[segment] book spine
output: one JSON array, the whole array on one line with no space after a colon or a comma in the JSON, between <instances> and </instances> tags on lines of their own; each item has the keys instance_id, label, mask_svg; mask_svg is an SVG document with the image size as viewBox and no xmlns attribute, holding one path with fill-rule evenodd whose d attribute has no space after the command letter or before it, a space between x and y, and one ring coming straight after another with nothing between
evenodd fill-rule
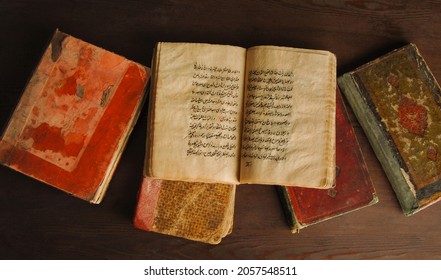
<instances>
[{"instance_id":1,"label":"book spine","mask_svg":"<svg viewBox=\"0 0 441 280\"><path fill-rule=\"evenodd\" d=\"M144 170L143 175L149 177L154 177L152 163L153 146L154 128L154 111L156 99L157 73L158 66L159 60L157 53L160 51L161 43L157 43L153 51L152 63L150 64L152 65L151 69L150 88L148 100L147 126L146 145L145 151Z\"/></svg>"},{"instance_id":2,"label":"book spine","mask_svg":"<svg viewBox=\"0 0 441 280\"><path fill-rule=\"evenodd\" d=\"M286 186L277 186L276 189L280 199L285 217L286 220L290 228L292 233L297 233L304 227L297 219L295 215L295 212L292 205L292 201L291 200Z\"/></svg>"},{"instance_id":3,"label":"book spine","mask_svg":"<svg viewBox=\"0 0 441 280\"><path fill-rule=\"evenodd\" d=\"M401 166L397 157L394 152L392 140L385 135L385 131L371 109L366 101L361 94L361 90L352 73L347 73L338 78L338 86L347 99L352 108L354 113L367 136L368 140L374 151L374 152L387 176L398 199L404 214L408 216L413 214L418 210L419 206L413 186L409 179L405 179L408 175Z\"/></svg>"},{"instance_id":4,"label":"book spine","mask_svg":"<svg viewBox=\"0 0 441 280\"><path fill-rule=\"evenodd\" d=\"M124 77L128 80L130 76L132 78L129 84L138 86L142 93L140 98L134 108L134 110L131 116L128 120L126 130L121 134L121 138L118 142L117 147L112 158L111 162L108 167L103 181L95 194L93 198L90 202L95 204L99 204L102 200L122 155L127 143L130 136L136 123L139 118L141 111L146 99L146 89L148 81L150 74L150 68L141 65L136 63L131 64L132 74L128 69L126 72ZM145 75L146 77L145 82L137 84L133 77L138 77L140 78Z\"/></svg>"}]
</instances>

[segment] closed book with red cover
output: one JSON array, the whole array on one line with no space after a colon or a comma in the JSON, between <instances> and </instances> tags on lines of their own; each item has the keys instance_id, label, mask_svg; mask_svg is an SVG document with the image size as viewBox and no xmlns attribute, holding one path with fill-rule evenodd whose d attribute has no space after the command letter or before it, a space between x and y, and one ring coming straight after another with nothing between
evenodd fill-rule
<instances>
[{"instance_id":1,"label":"closed book with red cover","mask_svg":"<svg viewBox=\"0 0 441 280\"><path fill-rule=\"evenodd\" d=\"M346 109L340 92L337 89L336 108L336 156L337 174L334 188L323 190L306 188L291 186L282 186L278 188L284 207L287 219L293 233L297 232L301 229L308 226L343 214L363 207L375 204L378 200L361 151L353 129L350 123Z\"/></svg>"},{"instance_id":2,"label":"closed book with red cover","mask_svg":"<svg viewBox=\"0 0 441 280\"><path fill-rule=\"evenodd\" d=\"M17 106L0 140L0 163L4 165L80 198L93 203L99 203L103 197L129 135L138 116L144 100L145 92L150 73L148 68L120 56L56 30L36 69L27 85Z\"/></svg>"}]
</instances>

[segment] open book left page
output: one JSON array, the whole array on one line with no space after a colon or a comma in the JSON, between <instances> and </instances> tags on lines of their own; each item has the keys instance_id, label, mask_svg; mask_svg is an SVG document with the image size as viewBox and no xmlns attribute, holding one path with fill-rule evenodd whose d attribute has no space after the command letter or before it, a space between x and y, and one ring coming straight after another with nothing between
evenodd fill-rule
<instances>
[{"instance_id":1,"label":"open book left page","mask_svg":"<svg viewBox=\"0 0 441 280\"><path fill-rule=\"evenodd\" d=\"M136 210L134 221L134 225L140 229L174 236L196 241L212 244L217 244L221 242L221 239L232 232L235 197L235 185L207 183L196 183L155 179L144 177L138 195L138 204Z\"/></svg>"},{"instance_id":2,"label":"open book left page","mask_svg":"<svg viewBox=\"0 0 441 280\"><path fill-rule=\"evenodd\" d=\"M129 135L138 116L144 100L146 86L150 75L149 68L56 30L54 35L24 91L22 96L2 136L0 144L0 160L2 164L87 201L98 204L103 197Z\"/></svg>"},{"instance_id":3,"label":"open book left page","mask_svg":"<svg viewBox=\"0 0 441 280\"><path fill-rule=\"evenodd\" d=\"M146 165L146 174L151 177L163 179L202 182L235 183L239 181L240 138L242 117L244 74L246 50L240 47L193 43L158 43L154 54L152 88L149 105L149 118Z\"/></svg>"}]
</instances>

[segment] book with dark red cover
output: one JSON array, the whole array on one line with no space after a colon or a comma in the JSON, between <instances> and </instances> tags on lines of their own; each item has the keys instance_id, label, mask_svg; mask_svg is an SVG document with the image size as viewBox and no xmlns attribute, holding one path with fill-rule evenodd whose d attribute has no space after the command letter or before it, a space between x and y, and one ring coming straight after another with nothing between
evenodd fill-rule
<instances>
[{"instance_id":1,"label":"book with dark red cover","mask_svg":"<svg viewBox=\"0 0 441 280\"><path fill-rule=\"evenodd\" d=\"M337 89L336 108L336 163L337 167L335 187L327 190L312 189L292 186L282 186L278 187L284 207L287 219L293 233L297 232L301 229L308 226L352 211L367 206L377 203L378 199L367 169L364 159L353 129L350 123L346 109L340 92Z\"/></svg>"},{"instance_id":2,"label":"book with dark red cover","mask_svg":"<svg viewBox=\"0 0 441 280\"><path fill-rule=\"evenodd\" d=\"M196 241L212 244L217 244L221 242L222 238L231 233L233 224L233 220L235 196L235 185L220 184L214 183L201 183L165 180L143 177L141 187L138 194L138 202L134 219L134 226L142 230L150 231L174 236Z\"/></svg>"},{"instance_id":3,"label":"book with dark red cover","mask_svg":"<svg viewBox=\"0 0 441 280\"><path fill-rule=\"evenodd\" d=\"M92 203L99 203L103 197L129 135L138 116L144 100L146 87L150 73L148 68L120 56L56 30L36 69L27 85L19 102L0 140L0 163L4 165Z\"/></svg>"},{"instance_id":4,"label":"book with dark red cover","mask_svg":"<svg viewBox=\"0 0 441 280\"><path fill-rule=\"evenodd\" d=\"M362 127L396 194L405 215L411 215L440 200L441 200L441 92L439 85L419 51L413 43L393 51L339 77L338 82L340 88L346 97Z\"/></svg>"}]
</instances>

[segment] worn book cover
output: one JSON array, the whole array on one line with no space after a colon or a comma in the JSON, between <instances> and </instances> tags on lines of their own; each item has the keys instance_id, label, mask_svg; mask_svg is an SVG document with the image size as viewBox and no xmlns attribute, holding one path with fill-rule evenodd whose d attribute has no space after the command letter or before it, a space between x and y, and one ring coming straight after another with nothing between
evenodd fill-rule
<instances>
[{"instance_id":1,"label":"worn book cover","mask_svg":"<svg viewBox=\"0 0 441 280\"><path fill-rule=\"evenodd\" d=\"M134 225L140 229L185 238L191 240L213 244L218 244L222 238L232 232L235 196L235 185L200 183L196 183L155 179L143 177L142 183L138 196L138 203L135 214Z\"/></svg>"},{"instance_id":2,"label":"worn book cover","mask_svg":"<svg viewBox=\"0 0 441 280\"><path fill-rule=\"evenodd\" d=\"M440 87L417 48L413 43L395 50L340 77L338 83L342 91L346 96L367 136L397 196L405 215L410 215L432 204L441 199L441 100Z\"/></svg>"},{"instance_id":3,"label":"worn book cover","mask_svg":"<svg viewBox=\"0 0 441 280\"><path fill-rule=\"evenodd\" d=\"M162 42L157 44L152 65L152 83L149 106L147 153L145 168L148 176L162 179L235 184L242 183L294 185L316 188L330 188L334 184L335 174L335 108L336 62L335 55L327 51L271 46L258 46L247 49L233 46L192 43L170 43Z\"/></svg>"},{"instance_id":4,"label":"worn book cover","mask_svg":"<svg viewBox=\"0 0 441 280\"><path fill-rule=\"evenodd\" d=\"M337 173L335 187L327 190L312 189L289 186L283 186L277 187L282 201L287 219L293 233L297 232L301 229L310 225L377 203L378 199L355 134L350 122L342 97L337 89L336 108L336 155Z\"/></svg>"},{"instance_id":5,"label":"worn book cover","mask_svg":"<svg viewBox=\"0 0 441 280\"><path fill-rule=\"evenodd\" d=\"M148 68L120 56L56 30L36 69L27 85L15 110L1 137L0 146L0 160L2 164L78 197L93 203L99 203L102 199L129 135L138 116L144 100L146 85L150 74Z\"/></svg>"}]
</instances>

